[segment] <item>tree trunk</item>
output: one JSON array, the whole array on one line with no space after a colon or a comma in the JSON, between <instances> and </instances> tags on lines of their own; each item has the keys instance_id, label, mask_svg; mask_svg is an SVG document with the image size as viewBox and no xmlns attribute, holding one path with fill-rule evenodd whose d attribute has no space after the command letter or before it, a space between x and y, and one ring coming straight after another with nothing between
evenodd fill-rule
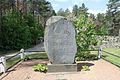
<instances>
[{"instance_id":1,"label":"tree trunk","mask_svg":"<svg viewBox=\"0 0 120 80\"><path fill-rule=\"evenodd\" d=\"M17 9L19 12L20 8L20 2L21 1L17 0Z\"/></svg>"}]
</instances>

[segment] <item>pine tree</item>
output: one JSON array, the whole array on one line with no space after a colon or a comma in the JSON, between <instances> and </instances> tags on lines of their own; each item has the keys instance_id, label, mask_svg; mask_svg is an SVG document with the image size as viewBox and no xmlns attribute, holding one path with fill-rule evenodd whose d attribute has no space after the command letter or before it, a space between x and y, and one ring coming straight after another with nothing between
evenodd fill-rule
<instances>
[{"instance_id":1,"label":"pine tree","mask_svg":"<svg viewBox=\"0 0 120 80\"><path fill-rule=\"evenodd\" d=\"M62 8L58 10L57 15L60 16L65 16L65 12L64 12L63 8Z\"/></svg>"},{"instance_id":2,"label":"pine tree","mask_svg":"<svg viewBox=\"0 0 120 80\"><path fill-rule=\"evenodd\" d=\"M120 0L109 0L108 4L107 7L108 5L108 10L106 14L107 21L109 28L109 32L110 30L109 34L112 35L118 35L118 32L120 28Z\"/></svg>"},{"instance_id":3,"label":"pine tree","mask_svg":"<svg viewBox=\"0 0 120 80\"><path fill-rule=\"evenodd\" d=\"M87 13L88 9L83 2L81 7L79 7L79 14L86 14L84 15L88 16L88 11Z\"/></svg>"},{"instance_id":4,"label":"pine tree","mask_svg":"<svg viewBox=\"0 0 120 80\"><path fill-rule=\"evenodd\" d=\"M72 13L76 16L78 16L78 5L74 5L73 8Z\"/></svg>"}]
</instances>

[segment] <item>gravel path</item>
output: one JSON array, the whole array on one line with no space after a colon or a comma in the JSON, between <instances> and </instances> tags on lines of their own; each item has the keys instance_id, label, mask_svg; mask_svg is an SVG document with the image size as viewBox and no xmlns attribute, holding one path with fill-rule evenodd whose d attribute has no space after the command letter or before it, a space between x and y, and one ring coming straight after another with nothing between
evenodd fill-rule
<instances>
[{"instance_id":1,"label":"gravel path","mask_svg":"<svg viewBox=\"0 0 120 80\"><path fill-rule=\"evenodd\" d=\"M6 77L5 74L1 76L0 75L0 80L120 80L120 68L119 68L108 62L101 59L100 60L94 61L88 61L80 62L80 65L84 65L85 64L90 66L90 71L82 71L71 73L64 73L66 72L58 73L48 73L44 74L46 73L35 72L33 71L32 66L39 63L48 63L48 60L36 60L24 62L18 64L16 68L14 68L14 70L9 72L9 75L8 73Z\"/></svg>"},{"instance_id":2,"label":"gravel path","mask_svg":"<svg viewBox=\"0 0 120 80\"><path fill-rule=\"evenodd\" d=\"M38 44L33 47L26 50L24 51L37 51L44 52L45 51L44 48L44 43L39 43L41 44Z\"/></svg>"},{"instance_id":3,"label":"gravel path","mask_svg":"<svg viewBox=\"0 0 120 80\"><path fill-rule=\"evenodd\" d=\"M45 51L44 48L44 43L39 43L41 44L38 44L33 47L26 50L25 49L26 53L27 54L32 54L32 50L34 52L44 52ZM14 53L9 54L5 55L4 55L6 59L7 59L19 53L20 52L16 52ZM19 55L15 56L17 57L21 56Z\"/></svg>"}]
</instances>

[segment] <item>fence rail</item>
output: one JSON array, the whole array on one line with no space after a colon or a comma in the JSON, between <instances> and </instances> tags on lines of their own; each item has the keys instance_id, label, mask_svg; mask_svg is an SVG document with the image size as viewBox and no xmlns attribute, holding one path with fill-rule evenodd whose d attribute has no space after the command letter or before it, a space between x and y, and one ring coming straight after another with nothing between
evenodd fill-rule
<instances>
[{"instance_id":1,"label":"fence rail","mask_svg":"<svg viewBox=\"0 0 120 80\"><path fill-rule=\"evenodd\" d=\"M16 54L7 58L5 58L6 56L5 56L2 58L0 57L0 69L1 69L1 65L5 66L5 69L7 70L19 62L24 58L25 55L27 55L27 54L25 54L25 52L44 52L44 51L39 51L39 50L38 51L35 51L35 50L25 50L23 49L23 50L21 50L21 51L15 54ZM120 63L117 63L117 65L116 65L116 63L112 62L112 61L108 60L103 56L102 55L108 54L118 58L120 58L120 56L117 55L109 52L107 51L98 49L98 50L96 49L96 50L89 50L89 51L98 51L98 58L100 56L100 58L103 58L105 60L115 65L120 67L119 65L120 65ZM11 64L12 60L14 63L11 65L10 66L6 65L8 63L8 64L10 63ZM16 60L15 62L14 60ZM101 53L103 53L101 54ZM29 54L28 55L29 55ZM109 57L109 56L108 56ZM7 67L6 67L7 66ZM4 70L3 71L4 71Z\"/></svg>"},{"instance_id":2,"label":"fence rail","mask_svg":"<svg viewBox=\"0 0 120 80\"><path fill-rule=\"evenodd\" d=\"M21 54L20 53L19 51L18 53L6 59L7 60L9 60Z\"/></svg>"},{"instance_id":3,"label":"fence rail","mask_svg":"<svg viewBox=\"0 0 120 80\"><path fill-rule=\"evenodd\" d=\"M113 56L120 58L120 56L116 55L106 51L102 50L104 52Z\"/></svg>"},{"instance_id":4,"label":"fence rail","mask_svg":"<svg viewBox=\"0 0 120 80\"><path fill-rule=\"evenodd\" d=\"M44 52L46 51L42 51L36 50L38 51L32 50L26 50L23 52Z\"/></svg>"},{"instance_id":5,"label":"fence rail","mask_svg":"<svg viewBox=\"0 0 120 80\"><path fill-rule=\"evenodd\" d=\"M8 56L4 56L0 57L0 73L5 72L16 64L21 61L21 55L20 54L22 53L19 52L17 53L16 54L12 56L13 55Z\"/></svg>"},{"instance_id":6,"label":"fence rail","mask_svg":"<svg viewBox=\"0 0 120 80\"><path fill-rule=\"evenodd\" d=\"M120 56L117 55L109 52L107 51L102 50L103 54L102 55L102 59L103 59L109 62L118 67L120 67ZM104 55L105 55L105 56L104 57Z\"/></svg>"},{"instance_id":7,"label":"fence rail","mask_svg":"<svg viewBox=\"0 0 120 80\"><path fill-rule=\"evenodd\" d=\"M27 50L21 49L19 52L13 55L7 56L1 56L0 59L0 73L3 72L5 72L19 62L25 58L25 56L30 55L28 54L24 54L28 52L28 53L31 52L44 52L46 51L33 50ZM1 68L4 68L2 71Z\"/></svg>"}]
</instances>

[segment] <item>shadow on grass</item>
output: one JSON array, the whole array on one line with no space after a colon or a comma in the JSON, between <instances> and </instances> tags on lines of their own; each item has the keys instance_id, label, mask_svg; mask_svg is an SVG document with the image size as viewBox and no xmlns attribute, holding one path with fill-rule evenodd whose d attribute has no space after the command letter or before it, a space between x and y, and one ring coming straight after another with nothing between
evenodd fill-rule
<instances>
[{"instance_id":1,"label":"shadow on grass","mask_svg":"<svg viewBox=\"0 0 120 80\"><path fill-rule=\"evenodd\" d=\"M86 63L77 63L77 71L81 71L82 70L82 66L88 66L89 67L95 65L93 63L89 63L85 62Z\"/></svg>"},{"instance_id":2,"label":"shadow on grass","mask_svg":"<svg viewBox=\"0 0 120 80\"><path fill-rule=\"evenodd\" d=\"M108 57L108 55L102 55L102 58L104 58Z\"/></svg>"}]
</instances>

